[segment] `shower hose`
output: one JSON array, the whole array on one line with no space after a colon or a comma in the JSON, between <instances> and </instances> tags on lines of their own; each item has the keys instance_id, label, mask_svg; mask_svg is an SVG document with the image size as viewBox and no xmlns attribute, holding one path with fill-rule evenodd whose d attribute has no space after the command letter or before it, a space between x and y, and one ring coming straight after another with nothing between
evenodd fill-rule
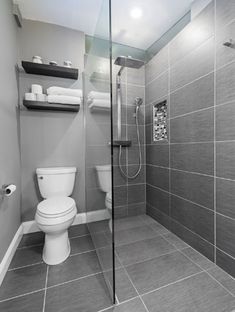
<instances>
[{"instance_id":1,"label":"shower hose","mask_svg":"<svg viewBox=\"0 0 235 312\"><path fill-rule=\"evenodd\" d=\"M136 126L136 131L138 144L139 158L139 162L137 171L133 174L135 175L128 175L128 173L124 171L122 165L121 161L122 155L122 147L120 144L119 149L119 153L118 162L120 171L122 175L126 178L131 179L135 179L139 174L141 170L142 166L142 161L141 148L140 141L139 124L139 106L136 106L135 122Z\"/></svg>"}]
</instances>

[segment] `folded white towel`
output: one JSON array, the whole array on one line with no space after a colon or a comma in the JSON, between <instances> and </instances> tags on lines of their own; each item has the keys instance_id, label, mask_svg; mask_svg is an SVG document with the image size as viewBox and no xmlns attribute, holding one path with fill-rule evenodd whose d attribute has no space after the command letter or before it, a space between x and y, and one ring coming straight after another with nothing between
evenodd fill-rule
<instances>
[{"instance_id":1,"label":"folded white towel","mask_svg":"<svg viewBox=\"0 0 235 312\"><path fill-rule=\"evenodd\" d=\"M53 86L47 89L47 94L50 95L64 95L78 97L82 97L83 95L83 94L81 89L77 89L65 88Z\"/></svg>"},{"instance_id":2,"label":"folded white towel","mask_svg":"<svg viewBox=\"0 0 235 312\"><path fill-rule=\"evenodd\" d=\"M105 100L98 99L94 100L91 102L87 102L90 103L89 108L92 109L97 109L95 108L100 109L98 108L103 109L110 109L110 102L109 100Z\"/></svg>"},{"instance_id":3,"label":"folded white towel","mask_svg":"<svg viewBox=\"0 0 235 312\"><path fill-rule=\"evenodd\" d=\"M60 95L48 95L48 97L47 99L49 103L55 103L66 104L70 104L74 105L81 104L81 98L72 96Z\"/></svg>"},{"instance_id":4,"label":"folded white towel","mask_svg":"<svg viewBox=\"0 0 235 312\"><path fill-rule=\"evenodd\" d=\"M97 99L104 99L109 100L110 98L110 94L107 92L102 92L92 91L88 94L88 98Z\"/></svg>"}]
</instances>

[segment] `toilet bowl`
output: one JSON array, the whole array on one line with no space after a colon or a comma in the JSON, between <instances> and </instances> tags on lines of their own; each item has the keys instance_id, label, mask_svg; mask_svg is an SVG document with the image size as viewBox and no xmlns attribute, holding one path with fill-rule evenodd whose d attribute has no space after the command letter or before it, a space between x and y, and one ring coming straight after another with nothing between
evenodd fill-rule
<instances>
[{"instance_id":1,"label":"toilet bowl","mask_svg":"<svg viewBox=\"0 0 235 312\"><path fill-rule=\"evenodd\" d=\"M70 196L72 192L74 184L76 168L72 167L65 167L61 168L55 167L57 168L41 168L36 170L39 187L41 194L45 199L38 204L35 216L35 220L38 226L45 234L45 239L43 251L43 258L44 262L50 265L56 265L66 260L70 253L70 242L68 236L68 229L73 222L77 212L76 203Z\"/></svg>"},{"instance_id":2,"label":"toilet bowl","mask_svg":"<svg viewBox=\"0 0 235 312\"><path fill-rule=\"evenodd\" d=\"M97 170L99 184L101 191L105 192L106 193L105 202L105 206L109 213L110 218L109 223L109 228L112 233L112 201L111 182L111 165L102 165L100 166L96 166L96 172Z\"/></svg>"}]
</instances>

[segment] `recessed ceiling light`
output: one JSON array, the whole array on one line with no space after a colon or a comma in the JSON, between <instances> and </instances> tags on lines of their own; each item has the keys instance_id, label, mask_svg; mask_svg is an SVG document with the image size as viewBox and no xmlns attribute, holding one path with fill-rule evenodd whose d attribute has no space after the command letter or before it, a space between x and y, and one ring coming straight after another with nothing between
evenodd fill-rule
<instances>
[{"instance_id":1,"label":"recessed ceiling light","mask_svg":"<svg viewBox=\"0 0 235 312\"><path fill-rule=\"evenodd\" d=\"M139 8L133 8L130 12L130 16L135 19L140 18L142 15L142 10Z\"/></svg>"}]
</instances>

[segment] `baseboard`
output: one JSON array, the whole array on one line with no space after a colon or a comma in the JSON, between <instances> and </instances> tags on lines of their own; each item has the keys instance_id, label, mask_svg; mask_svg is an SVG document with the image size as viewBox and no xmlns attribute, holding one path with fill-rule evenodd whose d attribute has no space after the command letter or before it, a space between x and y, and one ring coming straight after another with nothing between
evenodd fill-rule
<instances>
[{"instance_id":1,"label":"baseboard","mask_svg":"<svg viewBox=\"0 0 235 312\"><path fill-rule=\"evenodd\" d=\"M14 236L3 258L0 264L0 287L8 269L12 259L19 244L21 240L23 233L23 228L22 224L21 224Z\"/></svg>"},{"instance_id":2,"label":"baseboard","mask_svg":"<svg viewBox=\"0 0 235 312\"><path fill-rule=\"evenodd\" d=\"M111 218L107 209L101 209L103 210L92 211L85 213L79 213L77 214L73 223L73 225L85 224L88 223L104 220ZM23 229L23 234L24 234L32 233L37 232L41 230L38 228L36 223L35 220L31 220L33 221L27 221L22 223Z\"/></svg>"}]
</instances>

